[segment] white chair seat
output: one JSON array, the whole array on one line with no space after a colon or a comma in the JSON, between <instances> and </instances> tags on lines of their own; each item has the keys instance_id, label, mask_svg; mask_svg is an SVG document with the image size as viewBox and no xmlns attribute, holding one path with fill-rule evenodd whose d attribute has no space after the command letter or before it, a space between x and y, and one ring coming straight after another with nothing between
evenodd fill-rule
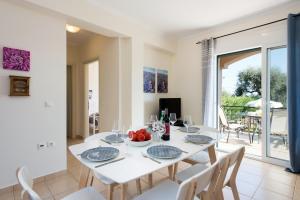
<instances>
[{"instance_id":1,"label":"white chair seat","mask_svg":"<svg viewBox=\"0 0 300 200\"><path fill-rule=\"evenodd\" d=\"M182 182L188 179L204 170L208 168L208 165L202 164L199 163L199 164L194 165L184 170L183 170L176 174L175 179L181 182Z\"/></svg>"},{"instance_id":2,"label":"white chair seat","mask_svg":"<svg viewBox=\"0 0 300 200\"><path fill-rule=\"evenodd\" d=\"M234 130L239 129L245 128L243 127L245 126L240 124L236 124L232 123L234 124L229 124L229 128Z\"/></svg>"},{"instance_id":3,"label":"white chair seat","mask_svg":"<svg viewBox=\"0 0 300 200\"><path fill-rule=\"evenodd\" d=\"M114 181L100 174L95 171L94 170L94 174L95 178L96 178L103 183L109 185L115 183Z\"/></svg>"},{"instance_id":4,"label":"white chair seat","mask_svg":"<svg viewBox=\"0 0 300 200\"><path fill-rule=\"evenodd\" d=\"M105 200L105 198L93 188L92 187L88 187L86 188L85 188L69 195L63 198L62 200Z\"/></svg>"},{"instance_id":5,"label":"white chair seat","mask_svg":"<svg viewBox=\"0 0 300 200\"><path fill-rule=\"evenodd\" d=\"M210 159L208 153L206 151L203 151L199 152L195 154L190 157L189 158L189 159L202 164L206 164L210 162Z\"/></svg>"},{"instance_id":6,"label":"white chair seat","mask_svg":"<svg viewBox=\"0 0 300 200\"><path fill-rule=\"evenodd\" d=\"M170 180L166 180L161 183L153 188L145 192L139 196L133 199L136 200L155 200L153 199L162 200L175 200L176 198L177 192L179 188L179 185L176 183Z\"/></svg>"}]
</instances>

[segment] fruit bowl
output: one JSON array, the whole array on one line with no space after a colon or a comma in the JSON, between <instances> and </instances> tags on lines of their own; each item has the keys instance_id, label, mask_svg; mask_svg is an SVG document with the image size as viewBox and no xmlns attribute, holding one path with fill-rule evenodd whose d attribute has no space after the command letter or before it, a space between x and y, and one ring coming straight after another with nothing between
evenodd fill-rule
<instances>
[{"instance_id":1,"label":"fruit bowl","mask_svg":"<svg viewBox=\"0 0 300 200\"><path fill-rule=\"evenodd\" d=\"M153 140L150 140L146 141L130 141L128 142L129 144L130 145L138 147L141 147L149 145L152 141Z\"/></svg>"},{"instance_id":2,"label":"fruit bowl","mask_svg":"<svg viewBox=\"0 0 300 200\"><path fill-rule=\"evenodd\" d=\"M150 144L152 140L150 132L149 134L146 129L139 129L141 130L133 131L129 131L128 135L130 139L128 143L133 146L141 147Z\"/></svg>"}]
</instances>

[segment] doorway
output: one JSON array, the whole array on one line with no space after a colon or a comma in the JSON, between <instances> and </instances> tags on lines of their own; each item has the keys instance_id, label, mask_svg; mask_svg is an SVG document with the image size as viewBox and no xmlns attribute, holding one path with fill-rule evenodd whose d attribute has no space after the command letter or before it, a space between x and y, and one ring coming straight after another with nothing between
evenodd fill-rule
<instances>
[{"instance_id":1,"label":"doorway","mask_svg":"<svg viewBox=\"0 0 300 200\"><path fill-rule=\"evenodd\" d=\"M100 97L99 90L99 59L92 61L85 64L87 71L88 75L87 79L88 85L87 83L88 91L88 96L87 94L88 102L88 107L89 135L92 135L99 132L100 128L99 101Z\"/></svg>"}]
</instances>

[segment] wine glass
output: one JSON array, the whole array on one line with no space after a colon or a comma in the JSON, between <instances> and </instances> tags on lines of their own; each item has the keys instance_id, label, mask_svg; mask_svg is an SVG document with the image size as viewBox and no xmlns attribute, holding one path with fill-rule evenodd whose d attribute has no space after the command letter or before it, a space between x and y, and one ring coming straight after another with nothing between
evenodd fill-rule
<instances>
[{"instance_id":1,"label":"wine glass","mask_svg":"<svg viewBox=\"0 0 300 200\"><path fill-rule=\"evenodd\" d=\"M153 122L154 124L157 120L158 121L157 115L151 114L149 122L149 127L152 128L153 126Z\"/></svg>"},{"instance_id":2,"label":"wine glass","mask_svg":"<svg viewBox=\"0 0 300 200\"><path fill-rule=\"evenodd\" d=\"M157 115L151 114L150 119L150 123L152 123L158 121Z\"/></svg>"},{"instance_id":3,"label":"wine glass","mask_svg":"<svg viewBox=\"0 0 300 200\"><path fill-rule=\"evenodd\" d=\"M188 116L184 116L183 123L187 130L187 132L189 132L189 128L192 124L192 119L190 115L186 115Z\"/></svg>"},{"instance_id":4,"label":"wine glass","mask_svg":"<svg viewBox=\"0 0 300 200\"><path fill-rule=\"evenodd\" d=\"M174 125L177 120L176 113L170 113L169 119L171 123L172 126L174 126Z\"/></svg>"}]
</instances>

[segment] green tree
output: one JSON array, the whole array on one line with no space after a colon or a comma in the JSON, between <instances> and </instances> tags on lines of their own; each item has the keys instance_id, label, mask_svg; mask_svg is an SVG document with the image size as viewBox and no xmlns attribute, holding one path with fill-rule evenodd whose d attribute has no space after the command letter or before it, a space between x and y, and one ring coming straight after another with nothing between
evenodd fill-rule
<instances>
[{"instance_id":1,"label":"green tree","mask_svg":"<svg viewBox=\"0 0 300 200\"><path fill-rule=\"evenodd\" d=\"M258 68L249 68L245 70L240 72L239 71L238 78L237 87L235 91L235 95L238 96L255 96L253 97L261 96L261 70Z\"/></svg>"},{"instance_id":2,"label":"green tree","mask_svg":"<svg viewBox=\"0 0 300 200\"><path fill-rule=\"evenodd\" d=\"M235 96L249 96L257 98L261 97L261 70L258 68L249 68L245 70L240 72L239 71L238 78L237 87L235 91ZM272 101L282 102L281 103L286 106L286 101L287 89L286 84L287 78L286 74L281 72L278 67L272 67L270 73L270 96Z\"/></svg>"}]
</instances>

